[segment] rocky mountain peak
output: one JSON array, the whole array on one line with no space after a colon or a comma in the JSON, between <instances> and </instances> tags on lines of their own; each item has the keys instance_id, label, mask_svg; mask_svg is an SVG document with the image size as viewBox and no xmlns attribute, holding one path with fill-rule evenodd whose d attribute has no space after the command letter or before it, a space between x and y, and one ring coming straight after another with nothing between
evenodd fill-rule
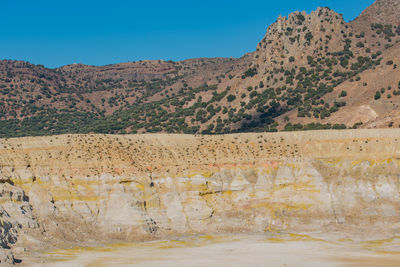
<instances>
[{"instance_id":1,"label":"rocky mountain peak","mask_svg":"<svg viewBox=\"0 0 400 267\"><path fill-rule=\"evenodd\" d=\"M344 22L342 15L326 7L321 7L309 14L304 11L301 12L297 11L290 14L286 17L279 16L276 22L269 27L265 36L262 41L258 44L255 59L257 65L261 66L265 65L266 68L275 67L279 67L283 65L294 63L297 65L308 62L304 55L320 54L324 52L332 52L343 46L343 32L348 32L349 28Z\"/></svg>"}]
</instances>

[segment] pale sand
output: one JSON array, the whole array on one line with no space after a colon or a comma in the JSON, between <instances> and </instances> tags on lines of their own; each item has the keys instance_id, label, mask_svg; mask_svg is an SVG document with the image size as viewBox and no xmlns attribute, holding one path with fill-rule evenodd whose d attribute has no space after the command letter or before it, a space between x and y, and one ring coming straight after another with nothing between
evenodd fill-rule
<instances>
[{"instance_id":1,"label":"pale sand","mask_svg":"<svg viewBox=\"0 0 400 267\"><path fill-rule=\"evenodd\" d=\"M400 266L400 252L398 240L384 240L369 242L338 241L330 242L320 240L304 235L287 235L281 238L268 238L260 236L246 235L238 236L201 236L169 241L160 241L130 244L117 244L94 248L76 248L65 250L59 250L23 258L22 266L100 266L129 266L133 265L148 266Z\"/></svg>"}]
</instances>

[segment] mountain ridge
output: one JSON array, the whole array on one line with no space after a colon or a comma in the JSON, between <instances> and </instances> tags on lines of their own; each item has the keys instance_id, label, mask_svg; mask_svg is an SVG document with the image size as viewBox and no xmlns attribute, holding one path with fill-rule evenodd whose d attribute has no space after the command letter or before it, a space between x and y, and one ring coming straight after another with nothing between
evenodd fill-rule
<instances>
[{"instance_id":1,"label":"mountain ridge","mask_svg":"<svg viewBox=\"0 0 400 267\"><path fill-rule=\"evenodd\" d=\"M0 61L0 117L1 137L69 133L138 133L153 132L209 134L254 131L300 130L362 127L366 128L383 127L398 127L400 116L396 110L400 103L399 57L400 22L396 15L400 9L399 0L378 0L353 21L346 23L340 14L328 8L320 8L310 13L296 11L284 17L280 16L275 23L271 24L255 52L249 53L240 58L210 58L190 59L178 62L157 60L120 63L102 66L74 64L51 69L21 61Z\"/></svg>"}]
</instances>

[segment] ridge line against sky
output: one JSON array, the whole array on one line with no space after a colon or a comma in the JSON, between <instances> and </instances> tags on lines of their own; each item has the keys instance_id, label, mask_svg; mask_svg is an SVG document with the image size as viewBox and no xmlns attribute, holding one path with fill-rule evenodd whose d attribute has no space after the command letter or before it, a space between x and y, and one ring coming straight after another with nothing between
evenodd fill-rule
<instances>
[{"instance_id":1,"label":"ridge line against sky","mask_svg":"<svg viewBox=\"0 0 400 267\"><path fill-rule=\"evenodd\" d=\"M258 0L238 1L234 0L172 1L128 1L120 0L108 1L80 0L60 1L40 0L36 1L26 0L2 0L0 14L0 59L11 59L29 61L35 64L41 64L52 68L74 63L93 65L100 65L149 59L178 60L200 57L239 57L248 52L254 51L258 42L262 39L268 26L276 20L279 14L284 16L297 10L310 12L320 6L328 6L338 13L342 13L346 21L353 20L375 0L352 1L336 0L300 0L264 1Z\"/></svg>"}]
</instances>

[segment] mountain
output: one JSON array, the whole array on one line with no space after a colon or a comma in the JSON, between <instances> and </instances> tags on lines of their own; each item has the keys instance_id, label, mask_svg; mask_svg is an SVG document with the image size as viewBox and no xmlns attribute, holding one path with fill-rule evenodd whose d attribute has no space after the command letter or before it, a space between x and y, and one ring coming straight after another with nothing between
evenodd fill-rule
<instances>
[{"instance_id":1,"label":"mountain","mask_svg":"<svg viewBox=\"0 0 400 267\"><path fill-rule=\"evenodd\" d=\"M123 63L99 67L75 64L53 69L20 61L0 60L0 137L70 133L135 133L154 132L211 134L232 132L355 128L400 127L400 68L400 43L400 0L378 0L353 21L346 23L340 14L328 8L320 8L309 14L297 11L285 17L280 16L275 23L269 26L265 36L257 46L256 51L239 58L213 58L191 59L179 62L165 61L144 61Z\"/></svg>"},{"instance_id":2,"label":"mountain","mask_svg":"<svg viewBox=\"0 0 400 267\"><path fill-rule=\"evenodd\" d=\"M370 27L371 23L376 23L386 25L398 26L400 23L400 18L399 14L400 6L400 0L378 0L369 7L359 16L353 21L351 23L355 28L359 29L363 29L367 31Z\"/></svg>"}]
</instances>

